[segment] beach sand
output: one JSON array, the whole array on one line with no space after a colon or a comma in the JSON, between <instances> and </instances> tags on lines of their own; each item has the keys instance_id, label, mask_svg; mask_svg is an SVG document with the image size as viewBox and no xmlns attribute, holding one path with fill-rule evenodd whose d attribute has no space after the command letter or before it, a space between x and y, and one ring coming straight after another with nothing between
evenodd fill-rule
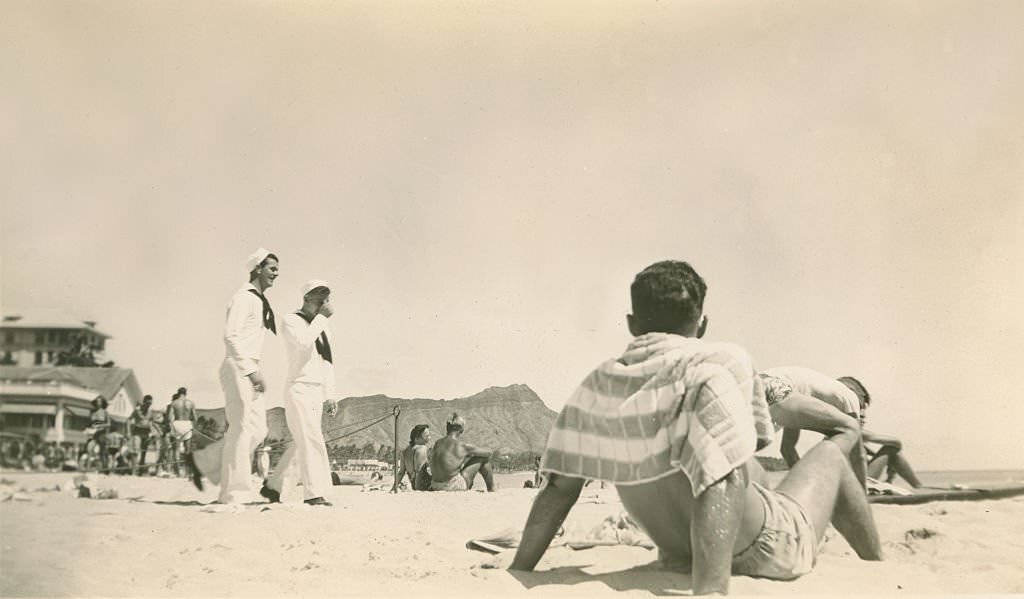
<instances>
[{"instance_id":1,"label":"beach sand","mask_svg":"<svg viewBox=\"0 0 1024 599\"><path fill-rule=\"evenodd\" d=\"M529 474L500 475L498 493L388 493L355 486L333 487L331 509L294 504L252 504L234 512L208 505L216 497L216 487L200 493L183 479L95 477L95 486L117 490L118 499L84 499L71 489L74 474L3 474L0 514L0 596L235 597L296 596L606 596L615 595L640 596L690 594L690 576L659 569L655 550L621 545L578 550L562 547L550 549L534 574L512 573L488 566L507 564L507 557L467 550L465 542L506 529L521 529L536 491L520 487ZM873 506L888 559L880 563L860 562L836 532L830 530L814 572L792 583L732 577L733 594L923 594L1024 593L1024 497L994 501L933 503L916 506ZM586 531L622 511L614 489L590 485L566 522L566 531Z\"/></svg>"}]
</instances>

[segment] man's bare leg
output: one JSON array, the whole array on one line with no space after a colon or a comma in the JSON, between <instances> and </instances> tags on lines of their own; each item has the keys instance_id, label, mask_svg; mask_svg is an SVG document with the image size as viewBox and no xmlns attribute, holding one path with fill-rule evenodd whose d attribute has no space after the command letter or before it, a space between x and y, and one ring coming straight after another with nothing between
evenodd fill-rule
<instances>
[{"instance_id":1,"label":"man's bare leg","mask_svg":"<svg viewBox=\"0 0 1024 599\"><path fill-rule=\"evenodd\" d=\"M820 542L830 521L862 559L877 560L882 559L880 542L871 510L863 490L853 473L848 459L859 440L859 435L851 431L827 439L818 444L797 463L776 489L797 501L803 508L811 522Z\"/></svg>"},{"instance_id":2,"label":"man's bare leg","mask_svg":"<svg viewBox=\"0 0 1024 599\"><path fill-rule=\"evenodd\" d=\"M870 465L873 478L880 478L883 472L888 473L888 483L894 479L893 475L900 475L912 488L919 488L923 485L901 450L892 446L883 446L876 454Z\"/></svg>"},{"instance_id":3,"label":"man's bare leg","mask_svg":"<svg viewBox=\"0 0 1024 599\"><path fill-rule=\"evenodd\" d=\"M488 492L492 492L495 490L493 476L493 472L488 458L480 457L470 457L461 470L462 476L466 479L468 487L472 489L475 478L478 473L484 480Z\"/></svg>"}]
</instances>

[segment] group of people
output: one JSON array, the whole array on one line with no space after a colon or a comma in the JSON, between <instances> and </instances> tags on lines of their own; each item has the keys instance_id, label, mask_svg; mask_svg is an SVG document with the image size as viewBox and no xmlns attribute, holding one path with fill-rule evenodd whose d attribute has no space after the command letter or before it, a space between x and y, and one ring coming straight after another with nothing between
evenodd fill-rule
<instances>
[{"instance_id":1,"label":"group of people","mask_svg":"<svg viewBox=\"0 0 1024 599\"><path fill-rule=\"evenodd\" d=\"M202 489L204 480L220 485L218 502L228 504L247 503L257 497L252 480L253 453L263 446L267 432L265 391L266 385L260 362L267 333L276 336L278 322L266 294L279 275L279 258L261 247L245 261L250 280L234 293L227 306L224 336L226 354L220 369L220 381L225 397L225 413L228 427L223 439L186 456L195 472L193 481ZM287 424L293 440L259 490L259 495L275 503L300 480L306 505L331 506L325 497L331 485L329 457L321 426L323 412L334 413L336 402L331 335L327 322L333 314L329 283L315 278L301 285L301 307L280 319L281 333L288 359L284 404Z\"/></svg>"},{"instance_id":2,"label":"group of people","mask_svg":"<svg viewBox=\"0 0 1024 599\"><path fill-rule=\"evenodd\" d=\"M337 407L331 333L328 323L333 313L328 282L315 278L300 286L300 308L277 319L266 293L280 274L280 261L276 254L260 247L245 261L250 280L233 294L227 306L224 335L225 356L220 369L220 381L225 397L225 411L228 427L224 439L185 456L194 470L194 484L203 489L204 480L220 486L218 501L229 505L254 501L256 493L271 502L280 502L283 496L301 483L304 503L315 506L331 506L325 497L332 484L329 457L322 429L322 414L335 414ZM426 425L417 425L403 457L402 479L409 472L409 487L416 490L470 490L478 474L490 492L495 488L490 463L494 451L467 444L460 437L466 426L464 419L454 413L446 425L446 435L427 451L431 431ZM260 360L267 334L277 336L279 322L288 362L284 398L286 421L292 440L269 475L261 468L262 484L258 490L254 488L251 466L254 452L262 447L267 434L265 393L266 385Z\"/></svg>"},{"instance_id":3,"label":"group of people","mask_svg":"<svg viewBox=\"0 0 1024 599\"><path fill-rule=\"evenodd\" d=\"M411 429L409 445L403 450L399 470L396 477L400 487L417 491L467 491L473 489L475 481L478 476L482 479L488 492L494 492L495 486L491 462L494 456L493 450L464 442L461 437L466 428L465 419L454 412L446 422L446 434L430 448L431 432L428 424L417 424Z\"/></svg>"},{"instance_id":4,"label":"group of people","mask_svg":"<svg viewBox=\"0 0 1024 599\"><path fill-rule=\"evenodd\" d=\"M873 475L903 476L912 486L921 486L895 437L868 432L862 427L870 396L861 382L851 377L833 379L810 369L791 367L757 372L748 353L737 345L702 341L709 322L702 309L708 286L689 263L663 260L639 272L631 285L632 312L626 319L633 339L622 353L604 362L589 374L558 415L538 468L545 481L533 504L510 570L533 570L589 480L614 483L625 508L659 548L661 560L692 573L694 594L727 593L731 573L789 581L811 571L827 526L831 523L863 560L881 560L882 553L865 486L869 469ZM772 484L753 454L769 445L782 430L781 453L791 468L780 482ZM795 447L801 430L820 432L823 439L801 457ZM878 443L882 448L865 458L863 442Z\"/></svg>"},{"instance_id":5,"label":"group of people","mask_svg":"<svg viewBox=\"0 0 1024 599\"><path fill-rule=\"evenodd\" d=\"M692 571L695 593L727 592L730 573L785 580L810 572L827 526L831 523L862 559L879 560L883 554L865 490L869 465L875 475L903 476L913 487L921 485L895 438L869 432L862 427L871 396L855 377L833 379L807 368L791 367L757 372L748 353L737 345L702 341L709 322L703 311L707 283L687 262L662 261L639 272L631 286L632 313L626 318L633 340L621 354L600 364L583 382L559 414L538 467L540 485L511 568L530 571L537 564L587 482L597 480L615 485L625 508L659 548L663 559ZM250 281L235 293L228 305L224 338L226 353L220 372L229 430L222 442L192 453L198 486L201 475L220 487L219 502L239 504L255 498L251 458L266 436L265 380L259 362L267 332L277 335L277 322L266 293L280 273L278 256L261 248L246 261ZM323 410L336 410L330 329L330 286L323 280L312 280L301 286L301 307L280 320L288 362L284 401L287 423L294 441L257 492L273 503L298 482L291 472L297 467L307 505L330 506L324 495L331 484L328 455L321 427ZM431 432L427 424L414 426L397 475L402 485L417 491L455 491L471 489L477 476L493 491L492 451L462 442L465 420L455 413L446 423L446 434L430 448ZM791 470L774 485L753 457L782 431L782 453ZM825 437L801 457L795 448L801 431L813 431ZM878 451L865 455L864 441L882 445Z\"/></svg>"},{"instance_id":6,"label":"group of people","mask_svg":"<svg viewBox=\"0 0 1024 599\"><path fill-rule=\"evenodd\" d=\"M90 424L87 430L88 440L79 461L82 468L89 469L95 466L104 472L132 473L141 475L151 472L151 467L146 462L151 446L158 450L158 461L153 465L158 473L163 472L172 473L179 476L186 471L184 457L191 452L195 425L197 418L194 404L187 396L187 388L181 387L174 393L163 414L153 410L153 396L144 395L141 403L134 408L123 429L116 426L108 411L109 401L101 395L92 400L92 409L89 414Z\"/></svg>"}]
</instances>

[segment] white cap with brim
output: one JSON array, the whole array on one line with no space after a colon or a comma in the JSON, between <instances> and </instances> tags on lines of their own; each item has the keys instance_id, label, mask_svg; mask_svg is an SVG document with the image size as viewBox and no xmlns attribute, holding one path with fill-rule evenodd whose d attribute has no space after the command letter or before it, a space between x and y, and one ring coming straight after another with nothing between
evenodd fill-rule
<instances>
[{"instance_id":1,"label":"white cap with brim","mask_svg":"<svg viewBox=\"0 0 1024 599\"><path fill-rule=\"evenodd\" d=\"M252 253L246 260L246 266L247 272L251 272L257 268L267 257L271 252L261 247Z\"/></svg>"},{"instance_id":2,"label":"white cap with brim","mask_svg":"<svg viewBox=\"0 0 1024 599\"><path fill-rule=\"evenodd\" d=\"M301 295L304 297L311 291L319 287L323 287L328 289L328 292L330 289L329 284L325 281L317 279L313 279L303 284L300 289Z\"/></svg>"}]
</instances>

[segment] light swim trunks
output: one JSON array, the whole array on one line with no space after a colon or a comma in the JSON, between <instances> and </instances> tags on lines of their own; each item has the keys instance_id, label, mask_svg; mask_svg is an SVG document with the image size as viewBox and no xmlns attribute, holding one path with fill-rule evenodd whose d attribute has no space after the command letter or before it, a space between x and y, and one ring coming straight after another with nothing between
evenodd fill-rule
<instances>
[{"instance_id":1,"label":"light swim trunks","mask_svg":"<svg viewBox=\"0 0 1024 599\"><path fill-rule=\"evenodd\" d=\"M431 481L430 486L430 491L468 491L469 489L466 479L461 473L457 473L446 482Z\"/></svg>"},{"instance_id":2,"label":"light swim trunks","mask_svg":"<svg viewBox=\"0 0 1024 599\"><path fill-rule=\"evenodd\" d=\"M787 495L768 489L756 483L751 483L760 497L765 510L765 521L759 534L751 545L732 558L732 573L737 574L779 580L792 580L810 572L815 562L817 547L817 539L814 529L801 506Z\"/></svg>"},{"instance_id":3,"label":"light swim trunks","mask_svg":"<svg viewBox=\"0 0 1024 599\"><path fill-rule=\"evenodd\" d=\"M172 422L172 429L179 440L184 441L191 439L193 434L193 422L189 420L176 420Z\"/></svg>"}]
</instances>

